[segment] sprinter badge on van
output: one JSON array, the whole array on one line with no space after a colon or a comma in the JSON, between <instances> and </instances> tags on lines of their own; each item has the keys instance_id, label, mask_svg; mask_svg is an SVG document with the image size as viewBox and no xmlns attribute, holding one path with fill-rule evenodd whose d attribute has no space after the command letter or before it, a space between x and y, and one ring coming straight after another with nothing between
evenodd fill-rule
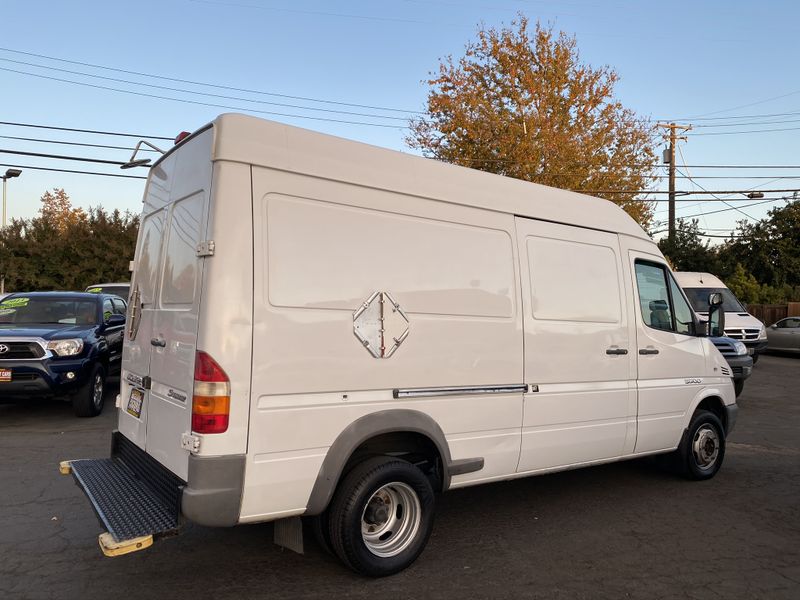
<instances>
[{"instance_id":1,"label":"sprinter badge on van","mask_svg":"<svg viewBox=\"0 0 800 600\"><path fill-rule=\"evenodd\" d=\"M409 320L398 304L388 292L375 292L354 312L353 319L354 334L366 349L376 358L389 358L409 335Z\"/></svg>"}]
</instances>

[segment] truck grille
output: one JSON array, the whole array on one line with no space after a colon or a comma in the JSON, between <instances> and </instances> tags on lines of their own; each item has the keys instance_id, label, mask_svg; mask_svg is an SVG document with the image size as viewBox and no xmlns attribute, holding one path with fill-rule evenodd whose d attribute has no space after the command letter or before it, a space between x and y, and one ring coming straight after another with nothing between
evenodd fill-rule
<instances>
[{"instance_id":1,"label":"truck grille","mask_svg":"<svg viewBox=\"0 0 800 600\"><path fill-rule=\"evenodd\" d=\"M38 359L43 357L45 352L41 345L35 342L14 341L4 342L0 341L0 360ZM2 350L6 347L5 351Z\"/></svg>"},{"instance_id":2,"label":"truck grille","mask_svg":"<svg viewBox=\"0 0 800 600\"><path fill-rule=\"evenodd\" d=\"M736 340L745 341L757 341L760 331L759 329L749 328L737 328L733 329L725 329L725 336Z\"/></svg>"}]
</instances>

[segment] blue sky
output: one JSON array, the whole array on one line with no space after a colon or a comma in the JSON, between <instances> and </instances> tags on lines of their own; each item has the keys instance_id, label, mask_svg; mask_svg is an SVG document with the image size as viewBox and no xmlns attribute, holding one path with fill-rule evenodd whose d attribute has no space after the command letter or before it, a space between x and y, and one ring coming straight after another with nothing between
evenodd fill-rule
<instances>
[{"instance_id":1,"label":"blue sky","mask_svg":"<svg viewBox=\"0 0 800 600\"><path fill-rule=\"evenodd\" d=\"M374 118L308 109L339 110L406 118L404 111L423 110L427 90L422 81L444 55L459 56L481 22L494 27L511 21L518 11L576 36L582 59L595 66L611 65L622 78L615 92L621 101L644 117L681 119L701 127L683 144L678 164L800 164L796 142L800 128L800 94L798 37L800 3L727 1L653 3L621 0L499 0L419 0L328 2L317 0L142 0L136 2L28 0L4 0L0 58L0 117L1 121L164 136L195 129L228 109L161 99L88 86L98 86L248 109L391 125L380 127L264 114L260 116L403 151L404 120ZM143 181L28 170L7 185L10 217L33 217L45 190L64 187L76 205L139 210ZM7 139L18 137L129 147L137 140L0 125L0 149L126 161L129 151ZM693 177L761 176L765 179L696 179L701 186L713 190L800 188L800 169L728 170L688 169ZM402 112L368 109L190 85L51 60L20 52L156 75L284 95L398 109ZM0 154L0 163L131 174L111 166ZM746 216L736 210L700 216L700 226L719 234ZM679 202L678 215L696 215L729 208L721 202ZM186 94L181 89L254 99L263 103ZM750 217L761 218L775 202L740 209ZM725 135L717 133L784 128L789 131ZM680 180L677 189L696 189L690 181ZM666 204L659 204L657 219L666 219ZM132 83L90 77L85 74L128 80ZM269 105L262 102L290 104L307 108ZM769 182L772 176L799 177ZM782 113L797 114L773 117L753 116ZM80 86L51 78L84 82Z\"/></svg>"}]
</instances>

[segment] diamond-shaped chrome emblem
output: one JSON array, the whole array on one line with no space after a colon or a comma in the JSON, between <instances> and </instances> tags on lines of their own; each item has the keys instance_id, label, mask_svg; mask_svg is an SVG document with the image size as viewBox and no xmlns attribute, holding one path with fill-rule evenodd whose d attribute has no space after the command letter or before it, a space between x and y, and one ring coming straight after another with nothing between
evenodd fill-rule
<instances>
[{"instance_id":1,"label":"diamond-shaped chrome emblem","mask_svg":"<svg viewBox=\"0 0 800 600\"><path fill-rule=\"evenodd\" d=\"M409 320L398 304L388 292L375 292L354 312L353 321L354 334L368 351L376 358L389 358L409 335Z\"/></svg>"}]
</instances>

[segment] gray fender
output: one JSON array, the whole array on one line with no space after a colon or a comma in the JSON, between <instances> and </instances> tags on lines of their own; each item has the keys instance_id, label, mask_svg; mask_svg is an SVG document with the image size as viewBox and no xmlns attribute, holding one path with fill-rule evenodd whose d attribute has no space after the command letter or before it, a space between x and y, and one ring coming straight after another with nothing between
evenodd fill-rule
<instances>
[{"instance_id":1,"label":"gray fender","mask_svg":"<svg viewBox=\"0 0 800 600\"><path fill-rule=\"evenodd\" d=\"M327 508L344 469L353 452L362 444L373 437L392 432L410 432L422 434L433 442L441 456L443 473L442 490L448 489L452 476L477 471L483 468L484 458L470 458L453 461L443 432L434 419L422 412L404 409L395 409L375 412L359 418L341 432L329 449L318 474L310 496L305 514L310 515L320 514Z\"/></svg>"}]
</instances>

